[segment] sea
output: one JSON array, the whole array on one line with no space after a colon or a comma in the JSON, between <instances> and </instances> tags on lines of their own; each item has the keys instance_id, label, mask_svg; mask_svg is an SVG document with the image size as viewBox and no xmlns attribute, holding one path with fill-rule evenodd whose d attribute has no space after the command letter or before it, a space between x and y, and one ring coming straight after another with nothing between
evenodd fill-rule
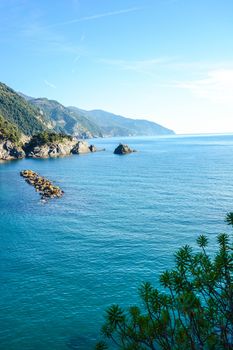
<instances>
[{"instance_id":1,"label":"sea","mask_svg":"<svg viewBox=\"0 0 233 350\"><path fill-rule=\"evenodd\" d=\"M174 253L182 246L188 244L197 250L196 240L199 234L205 234L209 240L209 253L213 255L217 246L215 237L219 233L232 231L224 222L225 213L233 211L233 135L191 135L179 136L97 139L89 141L106 151L54 159L27 159L0 163L0 350L92 350L99 336L106 308L114 303L126 308L135 304L142 305L137 290L143 282L150 281L156 288L160 288L159 277L162 272L174 268ZM43 202L34 188L26 183L19 173L24 169L32 169L60 186L64 191L64 197ZM126 143L138 152L123 156L112 154L119 142Z\"/></svg>"}]
</instances>

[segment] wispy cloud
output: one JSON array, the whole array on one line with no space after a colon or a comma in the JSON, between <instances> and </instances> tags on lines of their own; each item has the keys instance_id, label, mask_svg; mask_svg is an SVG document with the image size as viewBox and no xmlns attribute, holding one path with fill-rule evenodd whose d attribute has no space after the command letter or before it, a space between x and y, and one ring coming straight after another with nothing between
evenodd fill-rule
<instances>
[{"instance_id":1,"label":"wispy cloud","mask_svg":"<svg viewBox=\"0 0 233 350\"><path fill-rule=\"evenodd\" d=\"M201 72L204 73L208 71L220 70L224 67L228 68L232 68L233 62L231 61L212 62L204 61L184 61L182 58L175 56L164 57L150 58L139 60L112 59L100 58L96 62L104 64L111 65L123 70L143 71L148 70L152 71L157 68L161 68L163 67L170 70L180 72L182 71L196 74Z\"/></svg>"},{"instance_id":2,"label":"wispy cloud","mask_svg":"<svg viewBox=\"0 0 233 350\"><path fill-rule=\"evenodd\" d=\"M45 85L46 85L51 88L56 89L56 86L52 83L48 81L45 79L44 80Z\"/></svg>"},{"instance_id":3,"label":"wispy cloud","mask_svg":"<svg viewBox=\"0 0 233 350\"><path fill-rule=\"evenodd\" d=\"M108 59L98 59L98 62L104 64L114 66L122 70L133 71L141 73L149 73L155 71L153 70L159 67L159 66L164 65L170 63L174 61L174 58L170 58L163 57L159 58L155 58L140 60L132 60Z\"/></svg>"},{"instance_id":4,"label":"wispy cloud","mask_svg":"<svg viewBox=\"0 0 233 350\"><path fill-rule=\"evenodd\" d=\"M102 58L98 60L99 63L116 67L120 70L131 71L149 76L152 84L164 88L174 88L189 91L193 96L207 100L212 103L227 104L233 106L233 62L231 61L220 62L194 61L183 61L177 57L160 57L141 60L107 59Z\"/></svg>"},{"instance_id":5,"label":"wispy cloud","mask_svg":"<svg viewBox=\"0 0 233 350\"><path fill-rule=\"evenodd\" d=\"M66 53L75 55L75 57L81 53L83 49L79 43L73 43L69 41L61 34L54 33L54 32L47 29L36 22L25 27L19 32L20 36L24 38L33 49L38 52L45 53L51 52L52 53Z\"/></svg>"},{"instance_id":6,"label":"wispy cloud","mask_svg":"<svg viewBox=\"0 0 233 350\"><path fill-rule=\"evenodd\" d=\"M106 17L116 16L124 14L138 11L142 9L142 7L133 7L129 8L120 10L113 11L86 16L61 22L55 23L47 26L46 28L51 28L59 26L69 25L81 22L94 20Z\"/></svg>"},{"instance_id":7,"label":"wispy cloud","mask_svg":"<svg viewBox=\"0 0 233 350\"><path fill-rule=\"evenodd\" d=\"M217 70L212 70L207 72L205 76L201 79L188 81L178 82L175 83L174 86L182 89L185 89L196 95L196 96L210 100L213 102L224 103L229 102L233 105L232 95L233 97L233 69L219 69Z\"/></svg>"}]
</instances>

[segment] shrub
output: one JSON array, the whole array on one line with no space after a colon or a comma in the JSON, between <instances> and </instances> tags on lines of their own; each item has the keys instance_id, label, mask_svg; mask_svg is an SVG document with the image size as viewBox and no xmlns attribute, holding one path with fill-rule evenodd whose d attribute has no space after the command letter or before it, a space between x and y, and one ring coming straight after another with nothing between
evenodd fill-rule
<instances>
[{"instance_id":1,"label":"shrub","mask_svg":"<svg viewBox=\"0 0 233 350\"><path fill-rule=\"evenodd\" d=\"M186 245L177 251L175 255L175 269L164 272L160 277L161 291L155 288L148 281L142 285L139 292L144 305L143 309L137 306L131 307L126 311L117 305L110 306L106 312L106 321L102 329L102 335L107 339L107 343L102 341L96 345L96 349L101 350L107 349L110 342L114 343L116 348L124 350L143 350L150 349L155 350L159 349L168 350L233 349L233 264L232 241L229 235L223 233L217 237L218 247L215 257L207 254L208 240L206 236L202 235L196 240L199 248L198 252L194 252L190 246ZM228 213L226 217L227 223L233 225L233 213Z\"/></svg>"},{"instance_id":2,"label":"shrub","mask_svg":"<svg viewBox=\"0 0 233 350\"><path fill-rule=\"evenodd\" d=\"M57 142L62 142L66 140L72 140L72 137L68 135L52 132L43 131L43 132L33 135L27 146L29 148L37 146L43 146L41 145Z\"/></svg>"}]
</instances>

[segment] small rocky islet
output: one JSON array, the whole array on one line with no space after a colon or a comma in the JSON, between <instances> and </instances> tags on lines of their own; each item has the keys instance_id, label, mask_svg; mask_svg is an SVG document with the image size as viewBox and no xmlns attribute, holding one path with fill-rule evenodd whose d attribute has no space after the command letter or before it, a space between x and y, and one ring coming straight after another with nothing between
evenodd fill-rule
<instances>
[{"instance_id":1,"label":"small rocky islet","mask_svg":"<svg viewBox=\"0 0 233 350\"><path fill-rule=\"evenodd\" d=\"M46 178L41 176L37 173L31 170L21 170L20 175L24 178L26 182L34 187L37 192L39 192L41 199L60 198L64 193L64 192L59 186L55 186L51 181Z\"/></svg>"},{"instance_id":2,"label":"small rocky islet","mask_svg":"<svg viewBox=\"0 0 233 350\"><path fill-rule=\"evenodd\" d=\"M126 144L122 144L120 143L116 148L114 151L114 154L121 155L129 154L135 152L137 151L133 149L132 149L127 145Z\"/></svg>"}]
</instances>

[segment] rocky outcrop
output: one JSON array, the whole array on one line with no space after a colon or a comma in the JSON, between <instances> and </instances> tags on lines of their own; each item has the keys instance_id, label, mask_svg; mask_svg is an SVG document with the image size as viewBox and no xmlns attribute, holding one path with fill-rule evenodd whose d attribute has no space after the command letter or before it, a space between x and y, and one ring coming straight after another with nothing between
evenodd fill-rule
<instances>
[{"instance_id":1,"label":"rocky outcrop","mask_svg":"<svg viewBox=\"0 0 233 350\"><path fill-rule=\"evenodd\" d=\"M64 156L70 155L71 151L77 142L73 140L71 141L66 140L62 142L45 144L43 145L37 145L33 147L25 147L26 156L32 158L50 158Z\"/></svg>"},{"instance_id":2,"label":"rocky outcrop","mask_svg":"<svg viewBox=\"0 0 233 350\"><path fill-rule=\"evenodd\" d=\"M91 152L103 151L105 149L101 149L101 150L96 148L94 145L90 145L89 148Z\"/></svg>"},{"instance_id":3,"label":"rocky outcrop","mask_svg":"<svg viewBox=\"0 0 233 350\"><path fill-rule=\"evenodd\" d=\"M72 154L80 154L87 153L91 152L90 147L88 143L84 141L78 141L75 145L71 151Z\"/></svg>"},{"instance_id":4,"label":"rocky outcrop","mask_svg":"<svg viewBox=\"0 0 233 350\"><path fill-rule=\"evenodd\" d=\"M123 155L128 154L134 152L136 152L136 150L131 149L128 145L120 144L119 144L117 148L114 150L114 154Z\"/></svg>"},{"instance_id":5,"label":"rocky outcrop","mask_svg":"<svg viewBox=\"0 0 233 350\"><path fill-rule=\"evenodd\" d=\"M35 172L31 170L24 170L20 172L20 176L24 177L25 181L29 184L33 186L40 195L42 199L47 199L52 198L61 197L64 193L59 187L54 185L52 182L45 178L39 175Z\"/></svg>"},{"instance_id":6,"label":"rocky outcrop","mask_svg":"<svg viewBox=\"0 0 233 350\"><path fill-rule=\"evenodd\" d=\"M97 149L94 145L90 145L85 141L77 141L77 139L70 139L64 140L60 142L51 142L40 145L38 144L33 144L27 139L24 146L20 147L9 141L4 140L0 141L0 160L7 160L18 159L26 157L33 158L50 158L66 156L73 154L81 154L94 152L98 151L102 151L102 149Z\"/></svg>"},{"instance_id":7,"label":"rocky outcrop","mask_svg":"<svg viewBox=\"0 0 233 350\"><path fill-rule=\"evenodd\" d=\"M91 152L104 151L104 149L98 149L93 145L88 146L90 145L87 142L83 141L78 141L71 151L72 154L82 154Z\"/></svg>"},{"instance_id":8,"label":"rocky outcrop","mask_svg":"<svg viewBox=\"0 0 233 350\"><path fill-rule=\"evenodd\" d=\"M25 157L25 153L21 147L8 140L0 140L0 158L1 160L5 160L20 159Z\"/></svg>"}]
</instances>

